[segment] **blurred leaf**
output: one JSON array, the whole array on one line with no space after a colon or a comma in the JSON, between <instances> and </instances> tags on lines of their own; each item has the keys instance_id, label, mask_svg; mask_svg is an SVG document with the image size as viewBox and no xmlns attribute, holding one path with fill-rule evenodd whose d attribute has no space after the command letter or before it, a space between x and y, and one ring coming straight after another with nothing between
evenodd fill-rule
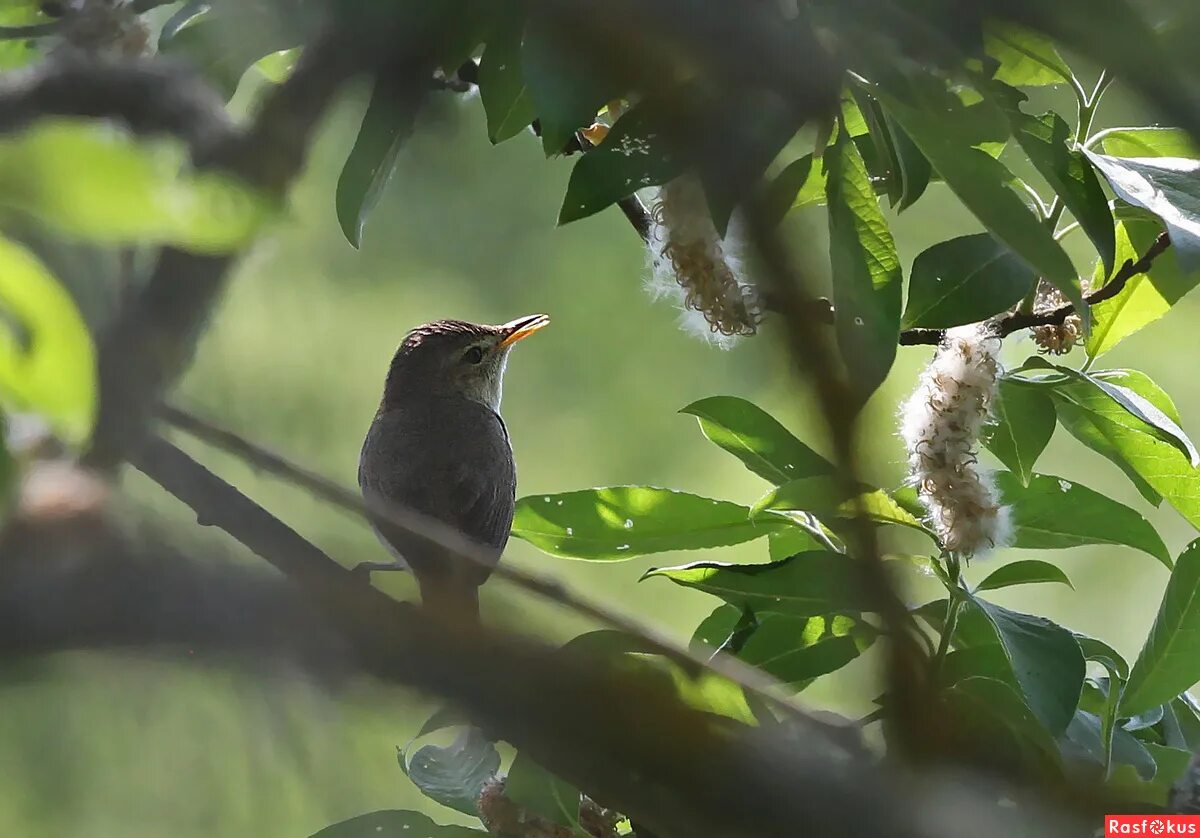
<instances>
[{"instance_id":1,"label":"blurred leaf","mask_svg":"<svg viewBox=\"0 0 1200 838\"><path fill-rule=\"evenodd\" d=\"M743 462L752 472L778 486L797 478L834 473L833 465L795 437L777 420L749 401L732 396L715 396L696 401L681 409L680 413L696 416L705 437Z\"/></svg>"},{"instance_id":2,"label":"blurred leaf","mask_svg":"<svg viewBox=\"0 0 1200 838\"><path fill-rule=\"evenodd\" d=\"M161 53L169 49L168 44L177 34L188 26L197 23L211 14L211 5L205 0L188 0L175 11L171 15L163 24L160 30L157 51Z\"/></svg>"},{"instance_id":3,"label":"blurred leaf","mask_svg":"<svg viewBox=\"0 0 1200 838\"><path fill-rule=\"evenodd\" d=\"M660 118L658 101L644 101L630 110L618 120L598 147L581 156L573 168L558 220L560 225L587 217L647 186L663 184L683 173L684 168L678 154L672 154L665 140L665 133L657 123Z\"/></svg>"},{"instance_id":4,"label":"blurred leaf","mask_svg":"<svg viewBox=\"0 0 1200 838\"><path fill-rule=\"evenodd\" d=\"M956 683L942 693L945 726L942 733L948 737L956 752L977 754L986 764L1006 766L1019 770L1026 776L1041 776L1058 772L1059 754L1053 738L1016 691L1009 685L999 680L983 677L970 677Z\"/></svg>"},{"instance_id":5,"label":"blurred leaf","mask_svg":"<svg viewBox=\"0 0 1200 838\"><path fill-rule=\"evenodd\" d=\"M1167 704L1164 719L1165 742L1169 746L1182 749L1190 753L1195 752L1200 746L1200 709L1189 693L1183 692Z\"/></svg>"},{"instance_id":6,"label":"blurred leaf","mask_svg":"<svg viewBox=\"0 0 1200 838\"><path fill-rule=\"evenodd\" d=\"M988 233L979 233L955 238L933 245L917 256L913 263L910 277L908 298L903 321L904 327L945 328L977 322L1010 308L1026 296L1036 284L1037 277L1027 264L1004 244Z\"/></svg>"},{"instance_id":7,"label":"blurred leaf","mask_svg":"<svg viewBox=\"0 0 1200 838\"><path fill-rule=\"evenodd\" d=\"M1106 785L1108 791L1117 795L1123 800L1144 803L1159 807L1166 807L1171 786L1185 773L1192 756L1190 751L1158 745L1153 743L1143 743L1143 747L1152 758L1156 766L1156 773L1151 781L1144 781L1132 766L1119 766Z\"/></svg>"},{"instance_id":8,"label":"blurred leaf","mask_svg":"<svg viewBox=\"0 0 1200 838\"><path fill-rule=\"evenodd\" d=\"M1135 715L1170 700L1200 680L1200 596L1200 540L1191 542L1178 559L1164 594L1157 616L1144 645L1132 669L1121 703L1121 713L1126 716Z\"/></svg>"},{"instance_id":9,"label":"blurred leaf","mask_svg":"<svg viewBox=\"0 0 1200 838\"><path fill-rule=\"evenodd\" d=\"M778 561L790 557L796 553L824 549L824 545L819 542L816 537L805 528L795 526L773 532L768 537L769 558L773 561Z\"/></svg>"},{"instance_id":10,"label":"blurred leaf","mask_svg":"<svg viewBox=\"0 0 1200 838\"><path fill-rule=\"evenodd\" d=\"M578 827L580 793L578 789L547 771L523 752L518 752L511 765L505 780L504 792L508 799L519 806L554 823L569 827Z\"/></svg>"},{"instance_id":11,"label":"blurred leaf","mask_svg":"<svg viewBox=\"0 0 1200 838\"><path fill-rule=\"evenodd\" d=\"M294 34L279 26L271 14L254 8L254 4L232 4L219 7L228 18L220 19L212 12L191 17L167 37L159 39L159 52L174 59L191 63L227 100L232 98L247 70L264 57L298 46Z\"/></svg>"},{"instance_id":12,"label":"blurred leaf","mask_svg":"<svg viewBox=\"0 0 1200 838\"><path fill-rule=\"evenodd\" d=\"M500 757L495 747L479 729L471 727L460 735L452 745L445 747L427 745L419 749L409 758L405 750L398 751L398 760L401 768L425 796L443 805L469 815L478 815L477 802L484 785L499 771Z\"/></svg>"},{"instance_id":13,"label":"blurred leaf","mask_svg":"<svg viewBox=\"0 0 1200 838\"><path fill-rule=\"evenodd\" d=\"M824 160L809 153L793 161L777 174L767 188L764 200L764 213L769 227L778 224L790 210L811 204L824 203L825 197L826 175Z\"/></svg>"},{"instance_id":14,"label":"blurred leaf","mask_svg":"<svg viewBox=\"0 0 1200 838\"><path fill-rule=\"evenodd\" d=\"M1022 198L1009 185L1012 175L1002 164L975 146L979 143L980 123L1006 122L1000 110L986 100L970 107L964 106L935 76L915 76L894 78L880 84L876 95L901 125L951 189L986 228L1023 258L1031 267L1078 305L1083 302L1072 262L1039 218L1028 210Z\"/></svg>"},{"instance_id":15,"label":"blurred leaf","mask_svg":"<svg viewBox=\"0 0 1200 838\"><path fill-rule=\"evenodd\" d=\"M1026 487L1010 472L996 472L995 480L1004 504L1009 506L1014 535L1013 546L1025 549L1052 549L1102 543L1128 546L1151 555L1170 568L1170 554L1152 524L1136 511L1082 485L1053 476L1034 474Z\"/></svg>"},{"instance_id":16,"label":"blurred leaf","mask_svg":"<svg viewBox=\"0 0 1200 838\"><path fill-rule=\"evenodd\" d=\"M984 440L984 446L1012 471L1023 485L1028 485L1034 465L1050 440L1056 427L1056 415L1053 402L1049 396L1039 388L1025 385L1011 379L1001 378L999 385L999 397L993 408L996 418L996 423Z\"/></svg>"},{"instance_id":17,"label":"blurred leaf","mask_svg":"<svg viewBox=\"0 0 1200 838\"><path fill-rule=\"evenodd\" d=\"M701 562L682 566L650 569L641 578L663 576L681 585L717 596L740 608L753 608L755 612L770 611L802 616L819 616L842 613L858 613L871 607L861 589L859 574L853 560L841 554L819 551L799 553L782 561L765 564L742 565Z\"/></svg>"},{"instance_id":18,"label":"blurred leaf","mask_svg":"<svg viewBox=\"0 0 1200 838\"><path fill-rule=\"evenodd\" d=\"M902 180L902 195L896 210L902 211L914 204L924 193L932 177L932 168L929 161L905 131L894 119L885 115L885 119L891 133Z\"/></svg>"},{"instance_id":19,"label":"blurred leaf","mask_svg":"<svg viewBox=\"0 0 1200 838\"><path fill-rule=\"evenodd\" d=\"M40 57L42 51L37 40L27 38L0 39L0 71L7 71L22 68L32 63ZM41 12L41 2L14 2L0 6L0 26L16 27L47 22L51 19Z\"/></svg>"},{"instance_id":20,"label":"blurred leaf","mask_svg":"<svg viewBox=\"0 0 1200 838\"><path fill-rule=\"evenodd\" d=\"M842 135L825 154L829 172L826 191L829 208L830 252L838 344L856 390L865 397L875 390L888 374L895 356L899 330L902 283L901 270L893 238L879 206L862 158L852 141Z\"/></svg>"},{"instance_id":21,"label":"blurred leaf","mask_svg":"<svg viewBox=\"0 0 1200 838\"><path fill-rule=\"evenodd\" d=\"M877 190L881 184L888 198L890 206L895 207L903 196L903 183L900 162L891 131L891 125L878 101L861 87L853 86L850 92L858 105L859 113L869 127L868 137L875 150L874 158L879 166L877 171L868 166L869 179Z\"/></svg>"},{"instance_id":22,"label":"blurred leaf","mask_svg":"<svg viewBox=\"0 0 1200 838\"><path fill-rule=\"evenodd\" d=\"M1016 585L1036 583L1061 583L1073 588L1069 579L1063 571L1050 563L1038 560L1019 560L1003 566L992 572L976 587L976 591L993 590Z\"/></svg>"},{"instance_id":23,"label":"blurred leaf","mask_svg":"<svg viewBox=\"0 0 1200 838\"><path fill-rule=\"evenodd\" d=\"M1085 154L1106 178L1118 196L1157 215L1166 225L1180 265L1186 271L1200 270L1200 161L1173 157L1145 158L1119 158L1084 150Z\"/></svg>"},{"instance_id":24,"label":"blurred leaf","mask_svg":"<svg viewBox=\"0 0 1200 838\"><path fill-rule=\"evenodd\" d=\"M748 638L738 655L740 659L759 668L795 689L802 690L817 677L836 671L856 658L873 643L876 634L869 627L843 616L798 617L767 613L762 619L759 626Z\"/></svg>"},{"instance_id":25,"label":"blurred leaf","mask_svg":"<svg viewBox=\"0 0 1200 838\"><path fill-rule=\"evenodd\" d=\"M537 114L526 84L521 61L521 43L526 20L523 5L510 4L513 8L505 7L505 13L496 15L496 26L488 38L488 42L479 64L478 88L487 119L489 139L494 143L500 143L518 134L531 123Z\"/></svg>"},{"instance_id":26,"label":"blurred leaf","mask_svg":"<svg viewBox=\"0 0 1200 838\"><path fill-rule=\"evenodd\" d=\"M1078 709L1063 735L1067 742L1076 746L1068 751L1099 766L1105 765L1105 746L1102 727L1102 719L1097 715ZM1143 780L1153 779L1157 769L1156 761L1146 747L1128 732L1120 728L1113 730L1112 759L1114 765L1130 765Z\"/></svg>"},{"instance_id":27,"label":"blurred leaf","mask_svg":"<svg viewBox=\"0 0 1200 838\"><path fill-rule=\"evenodd\" d=\"M693 632L689 646L692 651L702 654L711 654L722 646L742 620L744 613L742 609L726 603L719 606L702 621Z\"/></svg>"},{"instance_id":28,"label":"blurred leaf","mask_svg":"<svg viewBox=\"0 0 1200 838\"><path fill-rule=\"evenodd\" d=\"M651 487L620 486L582 490L551 496L529 496L517 502L512 534L553 555L576 558L619 560L665 551L699 549L733 545L758 538L788 525L787 521L751 520L748 508L731 502L713 500L676 491Z\"/></svg>"},{"instance_id":29,"label":"blurred leaf","mask_svg":"<svg viewBox=\"0 0 1200 838\"><path fill-rule=\"evenodd\" d=\"M1113 128L1100 132L1088 141L1089 146L1093 146L1098 142L1106 154L1117 157L1149 158L1153 157L1200 158L1200 148L1185 129L1165 127L1138 127L1134 128Z\"/></svg>"},{"instance_id":30,"label":"blurred leaf","mask_svg":"<svg viewBox=\"0 0 1200 838\"><path fill-rule=\"evenodd\" d=\"M249 244L276 209L265 198L222 172L188 172L183 146L168 140L141 141L99 122L77 119L41 120L21 132L0 138L0 207L22 213L67 234L111 244L148 243L172 244L199 253L221 253L239 249Z\"/></svg>"},{"instance_id":31,"label":"blurred leaf","mask_svg":"<svg viewBox=\"0 0 1200 838\"><path fill-rule=\"evenodd\" d=\"M418 739L440 730L450 727L465 726L469 724L469 718L458 708L451 705L445 705L433 713L424 723L414 738Z\"/></svg>"},{"instance_id":32,"label":"blurred leaf","mask_svg":"<svg viewBox=\"0 0 1200 838\"><path fill-rule=\"evenodd\" d=\"M873 523L896 524L925 531L919 520L903 508L884 491L862 484L857 498L847 496L837 479L829 476L818 476L793 480L764 495L751 509L752 516L764 511L807 511L819 517L850 519L858 515L860 503L863 513Z\"/></svg>"},{"instance_id":33,"label":"blurred leaf","mask_svg":"<svg viewBox=\"0 0 1200 838\"><path fill-rule=\"evenodd\" d=\"M419 812L398 810L382 810L352 818L325 828L313 834L310 838L478 838L489 834L485 831L456 825L444 826L436 824L427 816Z\"/></svg>"},{"instance_id":34,"label":"blurred leaf","mask_svg":"<svg viewBox=\"0 0 1200 838\"><path fill-rule=\"evenodd\" d=\"M1156 257L1150 269L1127 280L1122 290L1113 297L1092 306L1093 328L1087 339L1086 346L1089 355L1095 357L1111 349L1120 341L1163 316L1176 302L1200 283L1200 272L1185 273L1180 269L1174 252L1169 249ZM1115 264L1122 265L1125 261L1137 262L1150 247L1159 232L1159 225L1150 218L1124 220L1117 224ZM1107 283L1108 276L1098 264L1093 279L1093 288L1098 289Z\"/></svg>"},{"instance_id":35,"label":"blurred leaf","mask_svg":"<svg viewBox=\"0 0 1200 838\"><path fill-rule=\"evenodd\" d=\"M0 398L8 410L28 411L38 413L68 445L81 447L91 435L97 408L96 357L91 335L73 300L34 254L14 242L0 237Z\"/></svg>"},{"instance_id":36,"label":"blurred leaf","mask_svg":"<svg viewBox=\"0 0 1200 838\"><path fill-rule=\"evenodd\" d=\"M1071 719L1078 702L1085 674L1085 661L1079 645L1069 631L1044 618L1011 611L976 597L971 597L969 601L986 619L1002 648L1029 707L1052 736L1062 734Z\"/></svg>"},{"instance_id":37,"label":"blurred leaf","mask_svg":"<svg viewBox=\"0 0 1200 838\"><path fill-rule=\"evenodd\" d=\"M277 84L287 80L295 68L302 52L302 48L292 48L271 53L258 60L253 66L262 76L272 83Z\"/></svg>"},{"instance_id":38,"label":"blurred leaf","mask_svg":"<svg viewBox=\"0 0 1200 838\"><path fill-rule=\"evenodd\" d=\"M1086 660L1099 662L1108 669L1115 670L1122 680L1128 680L1129 667L1126 661L1117 651L1107 644L1095 638L1075 633L1075 638L1084 654Z\"/></svg>"},{"instance_id":39,"label":"blurred leaf","mask_svg":"<svg viewBox=\"0 0 1200 838\"><path fill-rule=\"evenodd\" d=\"M416 109L407 101L409 97L381 75L377 80L353 147L339 176L335 199L338 221L347 240L356 249L361 246L364 229L370 214L377 204L393 172L401 148L414 129Z\"/></svg>"},{"instance_id":40,"label":"blurred leaf","mask_svg":"<svg viewBox=\"0 0 1200 838\"><path fill-rule=\"evenodd\" d=\"M1017 142L1096 247L1106 271L1112 272L1115 251L1114 222L1105 193L1092 167L1080 153L1072 148L1073 132L1064 119L1052 111L1036 117L1022 113L1015 103L1005 108Z\"/></svg>"},{"instance_id":41,"label":"blurred leaf","mask_svg":"<svg viewBox=\"0 0 1200 838\"><path fill-rule=\"evenodd\" d=\"M1000 681L1015 689L1020 690L1011 672L1011 666L1003 649L998 643L993 642L989 645L971 646L954 650L947 655L938 672L941 684L948 687L972 677L985 677Z\"/></svg>"},{"instance_id":42,"label":"blurred leaf","mask_svg":"<svg viewBox=\"0 0 1200 838\"><path fill-rule=\"evenodd\" d=\"M994 20L986 23L984 29L984 46L986 54L997 62L998 66L992 77L996 80L1015 87L1052 85L1070 81L1072 75L1069 68L1058 53L1053 43L1043 34L1009 22Z\"/></svg>"}]
</instances>

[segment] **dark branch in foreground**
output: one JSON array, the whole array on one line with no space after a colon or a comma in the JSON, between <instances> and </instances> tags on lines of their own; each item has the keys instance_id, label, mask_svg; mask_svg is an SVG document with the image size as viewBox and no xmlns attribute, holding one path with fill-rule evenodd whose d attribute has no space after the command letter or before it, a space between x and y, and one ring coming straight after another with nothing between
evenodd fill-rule
<instances>
[{"instance_id":1,"label":"dark branch in foreground","mask_svg":"<svg viewBox=\"0 0 1200 838\"><path fill-rule=\"evenodd\" d=\"M1123 263L1108 283L1084 299L1087 305L1092 306L1114 297L1122 291L1129 280L1148 271L1157 257L1167 250L1170 244L1168 233L1163 231L1137 261L1129 260ZM1004 337L1027 328L1051 325L1060 325L1076 311L1074 305L1066 305L1052 311L1038 314L1028 313L1016 313L1003 318L996 322L996 336ZM899 345L939 345L945 336L945 329L910 329L901 332Z\"/></svg>"}]
</instances>

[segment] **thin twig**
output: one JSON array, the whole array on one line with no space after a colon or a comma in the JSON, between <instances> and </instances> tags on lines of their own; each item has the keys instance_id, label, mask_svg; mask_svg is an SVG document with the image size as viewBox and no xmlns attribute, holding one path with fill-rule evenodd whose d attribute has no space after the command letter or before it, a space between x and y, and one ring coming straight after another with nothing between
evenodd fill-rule
<instances>
[{"instance_id":1,"label":"thin twig","mask_svg":"<svg viewBox=\"0 0 1200 838\"><path fill-rule=\"evenodd\" d=\"M1149 270L1155 259L1169 248L1170 242L1168 234L1164 230L1137 261L1129 260L1123 263L1108 283L1084 299L1087 305L1092 306L1114 297L1122 291L1129 280ZM995 325L996 337L1004 337L1021 330L1038 326L1061 325L1067 317L1075 313L1074 304L1068 304L1052 311L1038 314L1016 313L998 320ZM945 337L945 329L914 328L901 332L899 345L939 345Z\"/></svg>"}]
</instances>

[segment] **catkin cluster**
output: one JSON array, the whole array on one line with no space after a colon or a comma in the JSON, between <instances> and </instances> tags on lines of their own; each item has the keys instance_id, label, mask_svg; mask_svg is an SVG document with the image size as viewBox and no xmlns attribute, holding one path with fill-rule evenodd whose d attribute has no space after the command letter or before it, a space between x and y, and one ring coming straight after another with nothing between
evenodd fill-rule
<instances>
[{"instance_id":1,"label":"catkin cluster","mask_svg":"<svg viewBox=\"0 0 1200 838\"><path fill-rule=\"evenodd\" d=\"M1037 326L1031 328L1034 341L1043 354L1066 355L1082 338L1082 320L1077 314L1072 314L1065 318L1063 324ZM1043 281L1039 283L1033 310L1035 314L1042 314L1054 311L1067 304L1067 298L1057 289Z\"/></svg>"},{"instance_id":2,"label":"catkin cluster","mask_svg":"<svg viewBox=\"0 0 1200 838\"><path fill-rule=\"evenodd\" d=\"M66 0L53 6L54 17L61 17L60 43L56 49L61 52L84 53L93 56L124 57L138 57L152 52L149 29L129 0Z\"/></svg>"},{"instance_id":3,"label":"catkin cluster","mask_svg":"<svg viewBox=\"0 0 1200 838\"><path fill-rule=\"evenodd\" d=\"M734 337L753 335L762 319L761 308L754 287L744 279L741 266L730 245L730 235L723 242L714 227L702 186L696 177L686 174L661 187L650 208L654 223L649 240L651 273L647 286L653 296L674 296L685 313L684 328L707 336L719 345L728 346ZM686 317L690 311L703 317L704 327Z\"/></svg>"},{"instance_id":4,"label":"catkin cluster","mask_svg":"<svg viewBox=\"0 0 1200 838\"><path fill-rule=\"evenodd\" d=\"M964 557L976 556L1007 541L1010 531L1007 509L1000 504L990 474L978 466L977 455L982 431L990 419L997 392L999 340L984 323L949 329L931 364L924 370L916 390L901 409L901 435L907 447L910 479L945 550Z\"/></svg>"}]
</instances>

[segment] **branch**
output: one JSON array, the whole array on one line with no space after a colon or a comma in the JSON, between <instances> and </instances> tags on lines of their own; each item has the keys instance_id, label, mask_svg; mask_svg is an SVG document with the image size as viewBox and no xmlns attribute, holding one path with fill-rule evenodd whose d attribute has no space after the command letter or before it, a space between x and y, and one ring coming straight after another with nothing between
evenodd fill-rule
<instances>
[{"instance_id":1,"label":"branch","mask_svg":"<svg viewBox=\"0 0 1200 838\"><path fill-rule=\"evenodd\" d=\"M1089 307L1114 297L1122 291L1129 280L1148 271L1157 257L1167 250L1170 244L1168 233L1164 230L1137 261L1126 260L1107 284L1085 298L1085 302ZM995 322L995 335L1002 338L1023 329L1051 325L1060 325L1076 311L1074 305L1069 304L1049 312L1039 313L1014 313ZM945 329L917 329L901 331L899 345L939 345L945 336Z\"/></svg>"},{"instance_id":2,"label":"branch","mask_svg":"<svg viewBox=\"0 0 1200 838\"><path fill-rule=\"evenodd\" d=\"M13 40L37 38L55 34L60 27L56 21L18 26L0 26L0 40Z\"/></svg>"}]
</instances>

